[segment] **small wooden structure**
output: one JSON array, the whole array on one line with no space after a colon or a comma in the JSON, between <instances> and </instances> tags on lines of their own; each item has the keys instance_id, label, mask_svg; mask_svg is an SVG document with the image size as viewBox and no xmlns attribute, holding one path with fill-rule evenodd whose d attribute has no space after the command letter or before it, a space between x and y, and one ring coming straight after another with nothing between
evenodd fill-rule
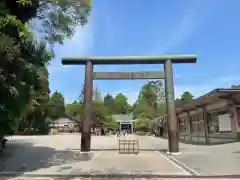
<instances>
[{"instance_id":1,"label":"small wooden structure","mask_svg":"<svg viewBox=\"0 0 240 180\"><path fill-rule=\"evenodd\" d=\"M138 154L139 152L139 141L134 139L123 139L119 138L119 143L118 141L119 147L119 153L122 154Z\"/></svg>"}]
</instances>

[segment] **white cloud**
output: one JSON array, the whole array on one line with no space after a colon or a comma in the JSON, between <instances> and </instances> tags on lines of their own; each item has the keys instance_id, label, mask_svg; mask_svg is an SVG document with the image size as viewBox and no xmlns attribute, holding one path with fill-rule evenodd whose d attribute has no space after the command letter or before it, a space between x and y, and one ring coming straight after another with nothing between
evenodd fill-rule
<instances>
[{"instance_id":1,"label":"white cloud","mask_svg":"<svg viewBox=\"0 0 240 180\"><path fill-rule=\"evenodd\" d=\"M114 18L113 20L112 15L113 15L111 7L108 5L109 3L110 2L106 3L107 2L106 0L104 5L104 1L102 1L103 5L102 8L103 6L101 17L102 15L102 23L101 21L103 28L104 32L105 42L107 48L111 48L116 41L116 33L114 25ZM108 44L111 44L111 46L108 46Z\"/></svg>"},{"instance_id":2,"label":"white cloud","mask_svg":"<svg viewBox=\"0 0 240 180\"><path fill-rule=\"evenodd\" d=\"M153 55L159 54L163 54L174 48L191 37L196 29L201 26L202 21L203 17L203 14L206 14L206 10L210 7L207 8L205 1L203 2L199 0L195 0L191 6L187 8L187 9L184 14L176 25L173 29L171 33L169 35L166 41L159 41L162 43L157 42L156 45L150 54Z\"/></svg>"}]
</instances>

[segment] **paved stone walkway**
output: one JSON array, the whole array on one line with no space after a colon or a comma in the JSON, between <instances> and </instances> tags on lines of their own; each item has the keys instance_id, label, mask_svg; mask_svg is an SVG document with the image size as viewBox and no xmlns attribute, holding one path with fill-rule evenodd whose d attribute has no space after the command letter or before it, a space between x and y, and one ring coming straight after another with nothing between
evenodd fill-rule
<instances>
[{"instance_id":1,"label":"paved stone walkway","mask_svg":"<svg viewBox=\"0 0 240 180\"><path fill-rule=\"evenodd\" d=\"M120 138L138 139L140 143L140 153L136 155L132 154L126 154L122 155L117 152L118 138L115 136L92 136L92 157L80 155L80 135L68 135L45 136L15 136L10 139L8 145L6 158L1 161L0 177L3 177L3 173L14 174L9 180L15 178L26 178L21 176L34 176L40 180L51 179L73 179L77 176L85 176L88 174L93 174L104 175L108 174L117 175L137 175L148 176L149 179L160 179L155 176L181 175L223 175L239 174L240 164L240 155L239 151L240 145L239 143L214 146L200 146L179 143L182 154L177 156L168 156L163 152L167 151L168 144L167 140L149 136L129 136ZM96 177L92 179L105 179L102 177ZM112 178L107 179L122 179L120 177ZM27 179L31 180L31 178L27 177ZM86 176L84 179L88 179ZM125 177L123 179L129 179Z\"/></svg>"},{"instance_id":2,"label":"paved stone walkway","mask_svg":"<svg viewBox=\"0 0 240 180\"><path fill-rule=\"evenodd\" d=\"M240 142L235 143L226 144L209 146L201 145L192 145L188 144L180 143L180 150L182 154L172 157L172 160L175 160L176 163L179 163L187 169L192 173L203 175L239 175L240 178ZM158 150L163 150L167 149L168 145L168 141L167 140L155 137L144 137L149 143L153 147Z\"/></svg>"},{"instance_id":3,"label":"paved stone walkway","mask_svg":"<svg viewBox=\"0 0 240 180\"><path fill-rule=\"evenodd\" d=\"M16 177L18 178L4 179L5 180L67 180L65 179L72 180L180 180L178 179L185 180L196 180L196 178L191 178L187 177L182 178L176 177L162 177L156 178L158 177L153 178L145 177L135 177L137 178L131 177L88 177L90 178L84 177L79 177L69 178L71 179L64 177L37 177L33 178L29 177ZM199 180L210 180L208 179L215 180L219 180L219 178L206 178L202 177L204 178L197 178ZM234 180L231 178L221 178L221 180ZM238 178L233 178L236 179Z\"/></svg>"},{"instance_id":4,"label":"paved stone walkway","mask_svg":"<svg viewBox=\"0 0 240 180\"><path fill-rule=\"evenodd\" d=\"M174 164L162 154L157 152L149 146L148 142L140 137L132 136L122 137L120 138L139 139L140 143L140 153L136 155L134 154L119 154L117 150L118 146L118 138L115 136L92 136L92 155L91 157L80 154L80 135L58 135L56 136L27 136L21 137L17 136L10 139L8 145L8 149L12 155L6 160L1 168L1 172L16 174L17 178L21 175L33 175L37 176L46 175L75 175L98 174L131 174L154 175L188 175L188 173Z\"/></svg>"}]
</instances>

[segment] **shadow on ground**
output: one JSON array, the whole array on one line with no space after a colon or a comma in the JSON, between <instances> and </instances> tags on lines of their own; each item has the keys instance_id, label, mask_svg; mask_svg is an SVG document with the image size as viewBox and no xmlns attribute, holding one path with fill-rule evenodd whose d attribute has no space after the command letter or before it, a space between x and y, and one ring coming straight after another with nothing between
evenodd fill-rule
<instances>
[{"instance_id":1,"label":"shadow on ground","mask_svg":"<svg viewBox=\"0 0 240 180\"><path fill-rule=\"evenodd\" d=\"M19 140L15 141L12 141L7 144L7 148L2 159L0 159L0 177L5 177L12 178L21 177L25 173L30 173L41 169L48 168L55 166L60 166L57 171L60 173L64 173L64 171L72 168L69 164L84 161L91 161L92 157L80 153L80 149L75 149L57 150L53 148L44 146L40 146L32 143L26 140ZM94 152L105 151L118 151L118 148L94 148L90 150ZM150 148L139 148L140 153L146 151L156 151ZM161 152L166 152L168 149L157 149ZM82 169L77 169L80 173ZM82 172L85 172L83 168Z\"/></svg>"},{"instance_id":2,"label":"shadow on ground","mask_svg":"<svg viewBox=\"0 0 240 180\"><path fill-rule=\"evenodd\" d=\"M216 145L229 144L235 143L238 141L235 140L218 142L211 142L208 144L207 144L204 142L198 141L194 141L180 140L181 143L195 145L199 145L212 146Z\"/></svg>"},{"instance_id":3,"label":"shadow on ground","mask_svg":"<svg viewBox=\"0 0 240 180\"><path fill-rule=\"evenodd\" d=\"M202 140L196 138L196 140L191 140L179 139L179 143L180 142L184 144L199 145L204 145L208 146L215 145L230 144L238 142L236 139L220 138L219 137L218 140L213 140L209 139L209 144L206 144L205 140L204 139ZM164 137L153 136L160 139L168 140L168 138ZM216 138L214 138L216 139L218 138Z\"/></svg>"},{"instance_id":4,"label":"shadow on ground","mask_svg":"<svg viewBox=\"0 0 240 180\"><path fill-rule=\"evenodd\" d=\"M37 146L35 144L22 140L20 141L12 141L8 143L3 156L0 160L0 177L7 176L12 178L20 176L24 173L28 172L32 172L44 168L48 168L54 166L58 166L66 164L84 161L88 161L92 159L92 157L87 155L82 154L78 151L70 150L57 150L51 147ZM71 166L64 166L60 168L57 170L60 172L71 168Z\"/></svg>"}]
</instances>

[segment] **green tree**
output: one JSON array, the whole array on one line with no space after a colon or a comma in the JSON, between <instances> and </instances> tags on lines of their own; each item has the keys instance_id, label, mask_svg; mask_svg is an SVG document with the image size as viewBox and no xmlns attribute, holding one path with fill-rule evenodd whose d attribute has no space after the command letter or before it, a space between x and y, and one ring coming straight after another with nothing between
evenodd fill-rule
<instances>
[{"instance_id":1,"label":"green tree","mask_svg":"<svg viewBox=\"0 0 240 180\"><path fill-rule=\"evenodd\" d=\"M76 0L72 1L66 0L41 0L39 3L39 8L38 6L37 11L36 18L40 23L37 30L39 32L43 32L42 34L44 39L51 43L53 43L57 42L61 44L63 43L64 38L68 38L72 37L75 31L75 27L78 25L84 26L87 22L88 20L88 16L91 9L91 0Z\"/></svg>"},{"instance_id":2,"label":"green tree","mask_svg":"<svg viewBox=\"0 0 240 180\"><path fill-rule=\"evenodd\" d=\"M134 118L146 118L153 119L157 116L161 115L161 114L165 113L165 99L163 86L161 81L149 81L149 82L142 86L137 99L133 106L133 114Z\"/></svg>"},{"instance_id":3,"label":"green tree","mask_svg":"<svg viewBox=\"0 0 240 180\"><path fill-rule=\"evenodd\" d=\"M191 102L192 101L194 96L193 96L191 92L189 92L187 91L183 93L181 97L181 100L185 103Z\"/></svg>"},{"instance_id":4,"label":"green tree","mask_svg":"<svg viewBox=\"0 0 240 180\"><path fill-rule=\"evenodd\" d=\"M117 123L115 119L114 119L112 115L108 115L107 117L106 115L106 121L104 123L104 127L108 129L108 130L112 130L112 131L116 129L117 125Z\"/></svg>"},{"instance_id":5,"label":"green tree","mask_svg":"<svg viewBox=\"0 0 240 180\"><path fill-rule=\"evenodd\" d=\"M76 101L72 102L74 103L68 104L66 106L66 115L73 118L78 116L79 115L83 115L83 104L80 103Z\"/></svg>"},{"instance_id":6,"label":"green tree","mask_svg":"<svg viewBox=\"0 0 240 180\"><path fill-rule=\"evenodd\" d=\"M234 89L239 89L240 87L240 85L232 85L231 88Z\"/></svg>"},{"instance_id":7,"label":"green tree","mask_svg":"<svg viewBox=\"0 0 240 180\"><path fill-rule=\"evenodd\" d=\"M139 118L137 119L136 119L135 123L135 127L136 131L138 131L149 132L150 130L152 121L150 119L146 118Z\"/></svg>"},{"instance_id":8,"label":"green tree","mask_svg":"<svg viewBox=\"0 0 240 180\"><path fill-rule=\"evenodd\" d=\"M105 106L103 102L95 101L93 101L93 113L94 117L99 119L104 122L105 120L106 122L106 118L109 114L109 111L107 107Z\"/></svg>"},{"instance_id":9,"label":"green tree","mask_svg":"<svg viewBox=\"0 0 240 180\"><path fill-rule=\"evenodd\" d=\"M78 122L79 127L81 127L81 123L84 118L83 104L79 102L76 101L76 99L73 103L69 104L66 105L66 114L67 116L72 118L77 122ZM80 128L79 129L80 131Z\"/></svg>"},{"instance_id":10,"label":"green tree","mask_svg":"<svg viewBox=\"0 0 240 180\"><path fill-rule=\"evenodd\" d=\"M156 94L156 102L158 107L163 105L164 103L165 105L165 91L163 87L163 84L161 80L157 80L155 81L151 81L149 82L153 88Z\"/></svg>"},{"instance_id":11,"label":"green tree","mask_svg":"<svg viewBox=\"0 0 240 180\"><path fill-rule=\"evenodd\" d=\"M114 98L109 94L107 94L104 98L104 104L107 108L108 107L109 110L111 114L114 113L114 109L115 105L114 102Z\"/></svg>"},{"instance_id":12,"label":"green tree","mask_svg":"<svg viewBox=\"0 0 240 180\"><path fill-rule=\"evenodd\" d=\"M178 97L175 101L176 106L180 106L185 103L188 103L192 101L194 97L192 93L187 91L185 91L181 96L181 97L179 100Z\"/></svg>"},{"instance_id":13,"label":"green tree","mask_svg":"<svg viewBox=\"0 0 240 180\"><path fill-rule=\"evenodd\" d=\"M107 106L105 106L104 102L100 101L93 100L92 105L93 105L93 109L92 116L93 114L93 119L97 119L104 123L105 127L106 127L111 129L116 127L116 122L113 118ZM84 105L79 102L75 101L71 104L68 104L66 107L66 114L79 122L80 125L81 123L84 118Z\"/></svg>"},{"instance_id":14,"label":"green tree","mask_svg":"<svg viewBox=\"0 0 240 180\"><path fill-rule=\"evenodd\" d=\"M44 41L48 41L51 45L56 42L62 43L64 39L72 36L74 32L74 28L79 24L82 25L86 24L91 4L91 1L87 0L70 1L64 0L54 0L46 1L48 0L33 1L29 0L13 1L5 0L0 3L0 87L1 94L0 99L0 135L5 134L10 132L14 126L18 129L19 124L25 124L22 122L27 122L26 117L31 114L35 114L34 116L40 117L40 114L46 116L47 113L39 113L42 112L47 112L47 107L45 106L48 94L41 95L41 69L46 68L47 64L54 56L53 52L48 50L44 42L35 40L33 35L26 24L33 20L38 24L31 27L36 27L41 30L37 32L42 35ZM44 80L48 83L48 78ZM44 122L35 120L34 122Z\"/></svg>"},{"instance_id":15,"label":"green tree","mask_svg":"<svg viewBox=\"0 0 240 180\"><path fill-rule=\"evenodd\" d=\"M156 114L158 115L156 116L160 116L166 113L166 106L165 102L160 104L159 103L157 110Z\"/></svg>"},{"instance_id":16,"label":"green tree","mask_svg":"<svg viewBox=\"0 0 240 180\"><path fill-rule=\"evenodd\" d=\"M126 100L128 100L126 96L125 97L122 93L118 93L114 100L115 107L114 105L115 111L113 111L117 114L129 114L131 107L128 103L128 101Z\"/></svg>"},{"instance_id":17,"label":"green tree","mask_svg":"<svg viewBox=\"0 0 240 180\"><path fill-rule=\"evenodd\" d=\"M50 117L53 119L58 119L56 118L63 117L65 114L65 109L64 98L62 94L56 91L57 92L54 92L50 99L49 104L50 111L49 114L50 112Z\"/></svg>"},{"instance_id":18,"label":"green tree","mask_svg":"<svg viewBox=\"0 0 240 180\"><path fill-rule=\"evenodd\" d=\"M33 0L29 0L13 1L5 0L4 4L2 4L3 8L7 8L12 16L17 20L19 20L18 25L24 27L24 23L29 23L30 27L36 30L41 37L45 40L52 44L56 42L63 44L64 38L70 38L74 34L75 28L78 24L82 26L86 24L89 13L91 9L91 0L76 0L72 1L64 0L39 0L37 1Z\"/></svg>"},{"instance_id":19,"label":"green tree","mask_svg":"<svg viewBox=\"0 0 240 180\"><path fill-rule=\"evenodd\" d=\"M102 122L103 122L105 128L111 129L112 130L116 128L116 121L110 113L108 107L104 105L104 103L100 101L93 101L93 114L94 118L98 119Z\"/></svg>"},{"instance_id":20,"label":"green tree","mask_svg":"<svg viewBox=\"0 0 240 180\"><path fill-rule=\"evenodd\" d=\"M48 78L48 72L46 67L39 69L41 86L41 90L35 91L32 96L32 100L30 104L29 111L26 111L25 121L26 120L27 120L29 129L33 129L32 128L39 132L44 133L46 133L47 129L46 119L49 114L49 103L48 105L50 98L50 92Z\"/></svg>"},{"instance_id":21,"label":"green tree","mask_svg":"<svg viewBox=\"0 0 240 180\"><path fill-rule=\"evenodd\" d=\"M146 83L148 84L143 85L143 87L142 87L137 100L140 103L145 103L153 108L157 108L157 95L155 90L154 87L151 82Z\"/></svg>"},{"instance_id":22,"label":"green tree","mask_svg":"<svg viewBox=\"0 0 240 180\"><path fill-rule=\"evenodd\" d=\"M35 97L32 92L41 92L43 88L41 78L41 69L52 59L52 55L46 51L46 47L44 43L38 43L34 41L25 41L20 44L17 52L13 52L13 54L7 53L3 54L4 49L8 52L7 48L11 49L11 45L2 47L0 46L0 69L1 73L0 80L0 89L1 93L0 100L0 111L1 125L0 125L3 129L0 128L0 132L9 133L12 129L16 121L25 110L27 106Z\"/></svg>"},{"instance_id":23,"label":"green tree","mask_svg":"<svg viewBox=\"0 0 240 180\"><path fill-rule=\"evenodd\" d=\"M139 118L147 118L152 119L154 118L156 114L156 110L150 106L149 106L145 103L140 103L138 104L137 104L135 108L133 110L133 115L134 119Z\"/></svg>"}]
</instances>

